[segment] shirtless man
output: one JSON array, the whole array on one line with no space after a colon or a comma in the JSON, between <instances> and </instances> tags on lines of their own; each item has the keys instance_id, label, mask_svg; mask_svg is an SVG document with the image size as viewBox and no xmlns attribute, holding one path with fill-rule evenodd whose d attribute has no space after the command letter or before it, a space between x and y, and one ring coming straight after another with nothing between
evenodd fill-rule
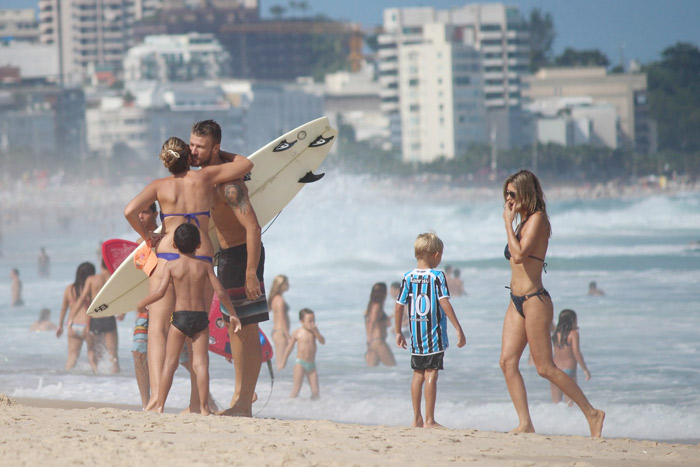
<instances>
[{"instance_id":1,"label":"shirtless man","mask_svg":"<svg viewBox=\"0 0 700 467\"><path fill-rule=\"evenodd\" d=\"M251 417L256 385L262 362L258 323L269 319L263 281L265 255L261 240L261 228L249 199L247 188L242 178L217 187L210 215L215 224L221 248L218 254L218 277L227 291L241 321L242 330L235 334L229 325L229 335L235 371L235 391L229 408L220 414L225 415ZM195 166L206 166L224 163L220 155L221 127L211 119L194 124L190 137L191 164Z\"/></svg>"},{"instance_id":2,"label":"shirtless man","mask_svg":"<svg viewBox=\"0 0 700 467\"><path fill-rule=\"evenodd\" d=\"M102 318L90 318L89 333L88 339L98 339L102 334L104 337L105 346L111 357L112 368L110 373L115 374L120 371L117 351L118 345L118 338L116 324L116 320L114 316ZM92 300L97 294L107 281L111 275L105 264L104 260L102 260L100 273L88 277L85 283L85 286L77 302L88 306ZM93 372L97 373L97 358L93 356L90 362Z\"/></svg>"}]
</instances>

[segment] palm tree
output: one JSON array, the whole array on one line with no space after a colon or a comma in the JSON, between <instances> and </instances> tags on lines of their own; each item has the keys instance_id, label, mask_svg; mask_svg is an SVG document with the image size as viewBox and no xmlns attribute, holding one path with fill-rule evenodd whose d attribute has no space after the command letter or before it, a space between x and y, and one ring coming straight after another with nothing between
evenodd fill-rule
<instances>
[{"instance_id":1,"label":"palm tree","mask_svg":"<svg viewBox=\"0 0 700 467\"><path fill-rule=\"evenodd\" d=\"M277 19L279 19L283 16L286 11L286 10L283 6L279 5L274 5L269 8L269 10L270 14Z\"/></svg>"}]
</instances>

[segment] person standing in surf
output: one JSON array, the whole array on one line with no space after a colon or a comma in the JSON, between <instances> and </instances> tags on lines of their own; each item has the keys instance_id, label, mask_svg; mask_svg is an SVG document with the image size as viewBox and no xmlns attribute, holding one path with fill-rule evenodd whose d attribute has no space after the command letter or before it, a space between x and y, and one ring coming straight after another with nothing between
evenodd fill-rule
<instances>
[{"instance_id":1,"label":"person standing in surf","mask_svg":"<svg viewBox=\"0 0 700 467\"><path fill-rule=\"evenodd\" d=\"M311 400L318 400L320 397L318 374L315 361L317 347L316 343L325 344L325 339L321 334L316 325L314 312L311 309L305 308L299 311L299 318L301 326L292 333L288 344L277 365L278 371L280 371L285 367L289 356L293 350L296 343L297 347L297 356L295 362L293 378L293 387L290 396L292 398L296 398L300 391L303 381L304 375L306 375L311 389Z\"/></svg>"},{"instance_id":2,"label":"person standing in surf","mask_svg":"<svg viewBox=\"0 0 700 467\"><path fill-rule=\"evenodd\" d=\"M504 319L500 363L509 393L519 418L519 424L512 432L536 432L529 413L526 389L519 368L520 359L526 345L530 345L530 352L539 375L547 379L578 405L586 417L592 437L601 437L605 413L593 407L574 380L554 364L550 331L553 318L553 306L551 296L542 285L542 272L546 266L545 259L551 234L551 227L547 214L543 191L537 176L528 170L522 170L506 178L503 187L504 208L503 215L507 237L507 243L504 254L511 268L510 295L511 299ZM514 229L514 223L516 216L520 221Z\"/></svg>"},{"instance_id":3,"label":"person standing in surf","mask_svg":"<svg viewBox=\"0 0 700 467\"><path fill-rule=\"evenodd\" d=\"M235 372L235 388L229 409L222 411L221 415L252 417L252 405L255 395L255 389L262 362L258 323L269 320L269 314L264 289L264 273L265 251L261 241L261 229L255 212L250 202L247 188L242 177L217 185L211 212L221 247L218 253L217 274L235 307L242 324L241 332L235 333L229 332L232 358ZM207 168L224 165L229 156L220 152L221 128L213 119L194 123L190 137L190 150L192 154L192 165ZM222 308L223 319L227 319L225 312Z\"/></svg>"},{"instance_id":4,"label":"person standing in surf","mask_svg":"<svg viewBox=\"0 0 700 467\"><path fill-rule=\"evenodd\" d=\"M395 366L396 362L393 354L386 342L388 326L391 326L391 320L384 310L384 304L387 297L387 287L385 283L380 282L374 284L371 290L368 304L364 315L366 332L367 346L367 350L365 356L367 366L372 367L377 366L380 362L386 366Z\"/></svg>"},{"instance_id":5,"label":"person standing in surf","mask_svg":"<svg viewBox=\"0 0 700 467\"><path fill-rule=\"evenodd\" d=\"M289 290L289 281L287 276L283 275L277 275L273 281L268 299L268 306L273 315L273 329L271 335L276 353L275 360L278 365L281 355L287 347L290 337L290 330L289 307L284 298L283 294Z\"/></svg>"},{"instance_id":6,"label":"person standing in surf","mask_svg":"<svg viewBox=\"0 0 700 467\"><path fill-rule=\"evenodd\" d=\"M89 321L89 331L88 339L94 341L91 348L96 349L97 343L100 338L104 340L104 345L111 358L111 373L116 375L120 370L118 356L118 337L115 316L110 316L103 318L91 318ZM77 301L87 308L111 275L105 264L104 260L101 260L100 274L95 274L87 278L83 290ZM97 352L88 353L91 367L94 373L98 373L98 356Z\"/></svg>"},{"instance_id":7,"label":"person standing in surf","mask_svg":"<svg viewBox=\"0 0 700 467\"><path fill-rule=\"evenodd\" d=\"M194 254L205 261L212 262L214 251L208 235L210 211L215 185L241 177L250 171L252 163L243 156L234 156L231 163L195 171L190 170L190 153L188 145L179 138L171 137L163 145L159 157L172 175L153 181L126 206L124 213L127 220L134 230L150 245L155 246L158 259L156 267L149 276L149 290L153 291L160 284L165 264L169 261L177 258L179 254L173 243L173 235L176 228L183 223L193 223L200 229L202 243ZM155 407L165 358L166 340L174 305L174 294L170 286L163 298L149 306L148 345L147 355L151 395L147 408L149 410ZM162 229L160 235L148 230L140 222L137 214L157 200L161 210ZM213 292L210 288L208 293L211 300Z\"/></svg>"},{"instance_id":8,"label":"person standing in surf","mask_svg":"<svg viewBox=\"0 0 700 467\"><path fill-rule=\"evenodd\" d=\"M74 367L80 354L83 342L87 342L88 359L91 363L94 359L94 340L88 338L90 317L85 312L89 304L79 302L78 299L81 295L85 285L87 278L95 274L96 270L93 264L89 262L83 262L77 267L74 283L67 286L65 290L56 332L56 337L60 338L63 333L63 325L66 314L68 312L67 331L68 354L64 369L69 370Z\"/></svg>"},{"instance_id":9,"label":"person standing in surf","mask_svg":"<svg viewBox=\"0 0 700 467\"><path fill-rule=\"evenodd\" d=\"M577 382L577 366L580 366L584 373L586 381L590 380L591 376L580 349L580 337L577 316L574 310L569 309L565 309L560 312L558 322L552 337L554 352L554 364ZM555 384L550 384L553 403L559 403L562 399L562 392ZM564 400L570 407L573 403L567 396Z\"/></svg>"}]
</instances>

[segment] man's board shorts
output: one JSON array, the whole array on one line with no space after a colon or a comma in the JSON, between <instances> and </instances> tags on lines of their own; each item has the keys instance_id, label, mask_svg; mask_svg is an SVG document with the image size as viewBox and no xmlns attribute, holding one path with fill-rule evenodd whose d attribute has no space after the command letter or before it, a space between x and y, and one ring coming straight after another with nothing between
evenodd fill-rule
<instances>
[{"instance_id":1,"label":"man's board shorts","mask_svg":"<svg viewBox=\"0 0 700 467\"><path fill-rule=\"evenodd\" d=\"M101 334L111 332L116 332L116 320L114 316L102 318L91 318L90 323L90 333L95 334Z\"/></svg>"},{"instance_id":2,"label":"man's board shorts","mask_svg":"<svg viewBox=\"0 0 700 467\"><path fill-rule=\"evenodd\" d=\"M138 313L135 323L133 334L132 352L138 352L142 354L147 354L148 332L148 312L143 313Z\"/></svg>"},{"instance_id":3,"label":"man's board shorts","mask_svg":"<svg viewBox=\"0 0 700 467\"><path fill-rule=\"evenodd\" d=\"M220 250L218 254L217 276L226 290L240 320L242 325L257 323L269 320L269 315L263 280L265 255L264 246L261 245L260 257L256 273L260 286L262 294L258 299L250 300L246 297L245 282L247 259L247 248L246 243L238 246ZM229 322L228 313L222 305L221 308L224 321Z\"/></svg>"}]
</instances>

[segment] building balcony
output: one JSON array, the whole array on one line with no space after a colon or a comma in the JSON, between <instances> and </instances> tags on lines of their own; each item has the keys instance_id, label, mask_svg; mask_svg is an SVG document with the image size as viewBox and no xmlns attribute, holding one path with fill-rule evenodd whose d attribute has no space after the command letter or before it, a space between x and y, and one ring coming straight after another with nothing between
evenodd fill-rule
<instances>
[{"instance_id":1,"label":"building balcony","mask_svg":"<svg viewBox=\"0 0 700 467\"><path fill-rule=\"evenodd\" d=\"M484 53L494 53L501 54L503 51L503 46L501 45L484 45L482 44L481 48L481 52Z\"/></svg>"},{"instance_id":2,"label":"building balcony","mask_svg":"<svg viewBox=\"0 0 700 467\"><path fill-rule=\"evenodd\" d=\"M479 40L494 40L501 39L503 36L503 31L488 31L480 30L478 36Z\"/></svg>"},{"instance_id":3,"label":"building balcony","mask_svg":"<svg viewBox=\"0 0 700 467\"><path fill-rule=\"evenodd\" d=\"M484 58L483 61L483 67L494 66L502 67L504 66L504 62L503 58Z\"/></svg>"},{"instance_id":4,"label":"building balcony","mask_svg":"<svg viewBox=\"0 0 700 467\"><path fill-rule=\"evenodd\" d=\"M491 93L498 93L503 94L505 91L505 86L502 84L499 85L485 85L483 89L484 89L484 93L488 94Z\"/></svg>"}]
</instances>

